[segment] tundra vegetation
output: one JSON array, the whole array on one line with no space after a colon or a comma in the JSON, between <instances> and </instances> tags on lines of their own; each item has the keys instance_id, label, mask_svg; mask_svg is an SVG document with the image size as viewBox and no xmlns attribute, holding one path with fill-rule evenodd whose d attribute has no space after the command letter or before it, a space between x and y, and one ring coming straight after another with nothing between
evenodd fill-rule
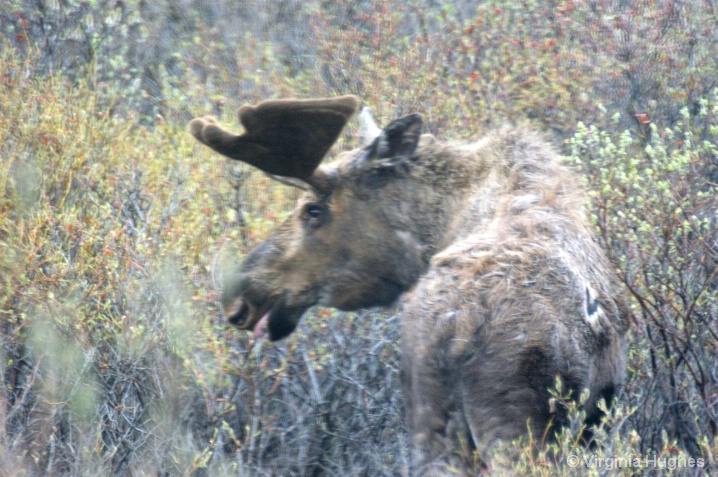
<instances>
[{"instance_id":1,"label":"tundra vegetation","mask_svg":"<svg viewBox=\"0 0 718 477\"><path fill-rule=\"evenodd\" d=\"M633 315L626 381L614 405L594 429L592 446L582 446L584 410L566 398L565 383L555 384L553 405L566 407L567 423L553 443L542 445L543 436L531 435L493 450L495 475L704 475L715 471L718 448L718 220L716 216L718 189L718 13L713 2L693 0L636 3L604 1L520 2L434 2L414 0L389 8L379 1L330 2L308 1L254 2L30 1L0 0L0 159L0 314L0 371L0 475L59 475L408 475L409 447L399 380L399 319L394 310L347 313L315 308L286 340L271 346L225 325L219 296L224 265L253 249L288 215L299 193L243 166L228 163L196 144L184 126L198 111L214 115L232 127L237 106L275 97L323 97L354 93L371 106L380 124L414 111L423 114L425 130L440 139L471 139L511 121L527 121L545 134L583 178L592 225L628 294ZM351 121L333 151L354 148L357 124ZM614 459L653 458L640 469L617 465ZM690 459L703 459L704 467L690 466Z\"/></svg>"}]
</instances>

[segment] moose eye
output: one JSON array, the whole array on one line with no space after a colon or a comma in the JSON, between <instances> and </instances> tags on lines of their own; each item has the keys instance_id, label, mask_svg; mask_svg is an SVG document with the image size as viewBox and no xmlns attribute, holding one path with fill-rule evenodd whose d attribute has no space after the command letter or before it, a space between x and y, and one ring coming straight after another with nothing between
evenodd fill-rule
<instances>
[{"instance_id":1,"label":"moose eye","mask_svg":"<svg viewBox=\"0 0 718 477\"><path fill-rule=\"evenodd\" d=\"M326 205L318 203L309 203L305 205L302 214L302 219L307 223L313 227L318 227L322 225L326 220L327 216L327 209Z\"/></svg>"}]
</instances>

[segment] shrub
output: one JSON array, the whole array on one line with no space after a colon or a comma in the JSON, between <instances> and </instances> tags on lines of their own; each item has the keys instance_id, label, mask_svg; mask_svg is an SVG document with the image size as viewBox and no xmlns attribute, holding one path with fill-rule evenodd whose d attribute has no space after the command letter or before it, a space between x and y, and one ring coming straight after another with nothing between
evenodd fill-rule
<instances>
[{"instance_id":1,"label":"shrub","mask_svg":"<svg viewBox=\"0 0 718 477\"><path fill-rule=\"evenodd\" d=\"M660 448L662 431L676 439L692 456L708 458L718 433L718 369L714 358L718 343L718 300L718 189L714 178L718 165L716 114L718 107L715 94L704 102L696 119L687 110L672 129L660 129L651 123L651 140L646 144L629 131L617 134L581 125L572 143L572 159L583 167L594 206L593 215L604 246L615 263L634 301L636 320L633 327L634 343L631 354L631 374L622 399L638 409L629 422L642 438L641 447L644 451Z\"/></svg>"}]
</instances>

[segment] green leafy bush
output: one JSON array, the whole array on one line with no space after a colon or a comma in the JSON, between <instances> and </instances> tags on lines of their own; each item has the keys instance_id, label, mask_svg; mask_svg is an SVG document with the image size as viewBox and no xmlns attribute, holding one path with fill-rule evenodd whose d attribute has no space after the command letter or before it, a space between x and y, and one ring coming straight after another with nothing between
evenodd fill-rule
<instances>
[{"instance_id":1,"label":"green leafy bush","mask_svg":"<svg viewBox=\"0 0 718 477\"><path fill-rule=\"evenodd\" d=\"M692 117L686 109L674 128L661 130L651 124L651 140L646 144L629 131L619 134L581 125L572 143L572 158L584 168L594 208L594 218L605 247L616 264L635 304L634 347L631 356L632 378L627 385L624 399L638 408L630 423L642 437L643 450L659 448L661 432L667 430L694 456L709 456L718 430L718 371L715 353L718 346L718 206L718 185L715 180L718 163L716 116L718 105L715 95L704 101L698 117Z\"/></svg>"}]
</instances>

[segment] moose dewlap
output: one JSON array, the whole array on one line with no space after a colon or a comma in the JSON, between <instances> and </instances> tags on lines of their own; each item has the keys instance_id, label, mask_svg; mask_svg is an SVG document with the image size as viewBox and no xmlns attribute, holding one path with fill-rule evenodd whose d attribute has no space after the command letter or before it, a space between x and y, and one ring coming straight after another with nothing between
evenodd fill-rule
<instances>
[{"instance_id":1,"label":"moose dewlap","mask_svg":"<svg viewBox=\"0 0 718 477\"><path fill-rule=\"evenodd\" d=\"M461 441L484 456L497 439L511 439L529 431L540 437L549 425L562 423L548 403L557 375L576 396L585 387L591 392L586 408L589 419L597 419L596 401L614 396L624 375L629 312L619 283L594 237L584 211L585 196L574 173L560 163L557 155L536 133L524 128L499 130L472 144L446 143L421 134L422 119L417 113L397 119L381 130L362 112L361 145L325 165L321 161L361 103L354 95L328 99L274 100L240 108L239 116L245 130L240 136L223 129L213 118L196 118L189 125L195 138L224 155L252 165L278 180L306 191L289 218L263 243L250 253L224 285L223 306L230 323L275 341L292 333L305 310L317 304L347 310L390 305L411 288L402 311L402 368L408 425L414 445L414 464L417 475L444 475L445 470L469 465L456 456Z\"/></svg>"}]
</instances>

